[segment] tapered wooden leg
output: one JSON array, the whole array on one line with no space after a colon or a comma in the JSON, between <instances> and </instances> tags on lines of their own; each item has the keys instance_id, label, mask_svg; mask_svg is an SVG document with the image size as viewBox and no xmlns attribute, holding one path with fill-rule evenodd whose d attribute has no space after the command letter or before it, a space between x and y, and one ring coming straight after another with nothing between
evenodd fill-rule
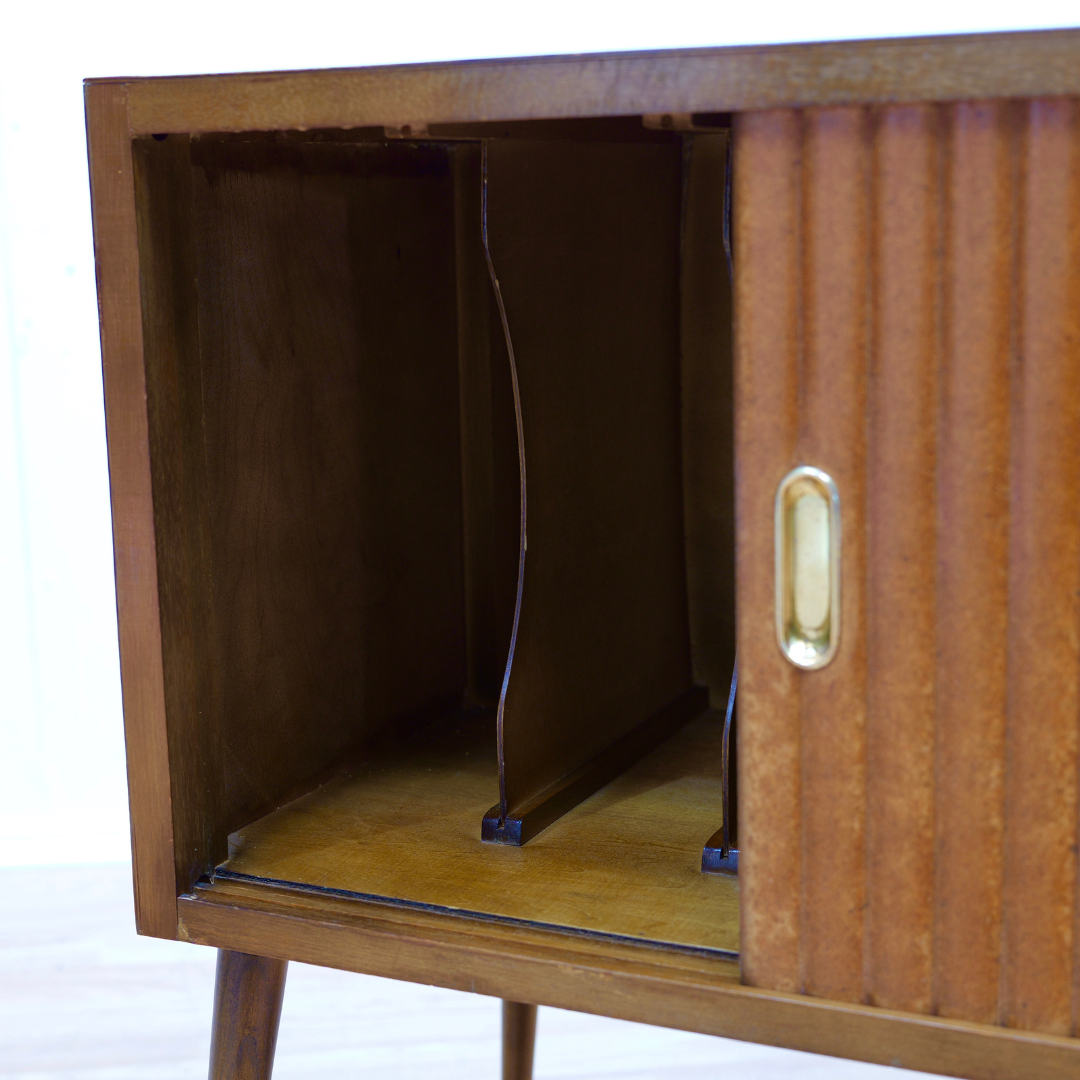
<instances>
[{"instance_id":1,"label":"tapered wooden leg","mask_svg":"<svg viewBox=\"0 0 1080 1080\"><path fill-rule=\"evenodd\" d=\"M209 1075L209 1080L271 1080L272 1069L288 962L221 949L218 955Z\"/></svg>"},{"instance_id":2,"label":"tapered wooden leg","mask_svg":"<svg viewBox=\"0 0 1080 1080\"><path fill-rule=\"evenodd\" d=\"M531 1080L532 1076L537 1018L537 1006L503 1000L503 1080Z\"/></svg>"}]
</instances>

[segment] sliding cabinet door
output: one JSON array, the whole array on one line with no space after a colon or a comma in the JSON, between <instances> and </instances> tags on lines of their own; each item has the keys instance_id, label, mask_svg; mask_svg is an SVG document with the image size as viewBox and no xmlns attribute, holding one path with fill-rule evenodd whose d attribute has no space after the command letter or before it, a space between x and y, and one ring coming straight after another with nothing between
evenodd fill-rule
<instances>
[{"instance_id":1,"label":"sliding cabinet door","mask_svg":"<svg viewBox=\"0 0 1080 1080\"><path fill-rule=\"evenodd\" d=\"M1075 1033L1080 986L1077 952L1078 733L1080 729L1080 111L1071 99L756 112L737 118L734 207L737 367L738 634L740 661L743 970L746 981L765 987L1062 1034ZM817 670L799 669L781 653L775 627L774 501L781 479L799 464L831 475L840 498L840 632L835 657Z\"/></svg>"}]
</instances>

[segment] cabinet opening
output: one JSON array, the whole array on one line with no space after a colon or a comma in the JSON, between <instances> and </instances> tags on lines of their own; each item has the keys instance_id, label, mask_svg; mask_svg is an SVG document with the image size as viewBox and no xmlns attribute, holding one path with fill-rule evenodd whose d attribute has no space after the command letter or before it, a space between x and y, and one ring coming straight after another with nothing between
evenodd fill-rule
<instances>
[{"instance_id":1,"label":"cabinet opening","mask_svg":"<svg viewBox=\"0 0 1080 1080\"><path fill-rule=\"evenodd\" d=\"M722 822L723 719L735 659L731 295L725 240L728 118L712 117L625 118L136 139L134 143L151 450L174 809L178 882L188 889L205 873L696 949L738 951L737 879L701 873L702 848Z\"/></svg>"}]
</instances>

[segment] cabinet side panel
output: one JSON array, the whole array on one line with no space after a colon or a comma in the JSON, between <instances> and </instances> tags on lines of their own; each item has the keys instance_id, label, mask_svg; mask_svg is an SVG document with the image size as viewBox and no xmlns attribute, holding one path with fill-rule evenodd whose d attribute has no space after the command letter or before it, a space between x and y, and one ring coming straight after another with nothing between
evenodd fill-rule
<instances>
[{"instance_id":1,"label":"cabinet side panel","mask_svg":"<svg viewBox=\"0 0 1080 1080\"><path fill-rule=\"evenodd\" d=\"M131 816L136 917L138 932L163 937L177 936L172 821L153 509L149 456L134 185L125 84L111 83L88 86L86 100L97 279L105 392L121 668Z\"/></svg>"},{"instance_id":2,"label":"cabinet side panel","mask_svg":"<svg viewBox=\"0 0 1080 1080\"><path fill-rule=\"evenodd\" d=\"M175 134L163 140L141 138L133 141L141 271L149 441L154 496L165 695L168 723L177 891L185 892L227 852L227 835L219 818L221 725L212 717L208 698L214 659L210 650L210 541L208 528L194 236L193 198L189 137Z\"/></svg>"},{"instance_id":3,"label":"cabinet side panel","mask_svg":"<svg viewBox=\"0 0 1080 1080\"><path fill-rule=\"evenodd\" d=\"M799 462L823 468L833 477L840 493L842 518L841 623L839 651L824 669L801 673L802 858L801 985L807 993L855 1002L862 997L862 924L865 901L865 732L866 712L865 569L865 425L869 280L869 126L865 109L810 110L804 117L803 206L804 355L800 375Z\"/></svg>"},{"instance_id":4,"label":"cabinet side panel","mask_svg":"<svg viewBox=\"0 0 1080 1080\"><path fill-rule=\"evenodd\" d=\"M944 348L940 383L938 513L938 570L935 899L933 1010L945 1016L985 1022L997 1021L1000 944L1006 703L1009 387L1014 131L1008 104L971 102L952 109L945 186Z\"/></svg>"},{"instance_id":5,"label":"cabinet side panel","mask_svg":"<svg viewBox=\"0 0 1080 1080\"><path fill-rule=\"evenodd\" d=\"M873 256L873 332L867 420L867 471L868 554L867 577L867 892L865 996L874 1005L919 1012L929 1011L933 906L933 789L935 621L935 512L936 386L939 335L940 123L933 105L886 108L877 115L874 137Z\"/></svg>"},{"instance_id":6,"label":"cabinet side panel","mask_svg":"<svg viewBox=\"0 0 1080 1080\"><path fill-rule=\"evenodd\" d=\"M773 501L778 480L794 465L798 419L799 297L799 170L801 135L798 113L788 110L740 115L735 124L734 229L736 380L737 629L740 653L740 737L739 742L741 853L741 960L744 979L751 984L787 990L798 988L800 841L799 690L796 672L783 658L776 641L773 622Z\"/></svg>"},{"instance_id":7,"label":"cabinet side panel","mask_svg":"<svg viewBox=\"0 0 1080 1080\"><path fill-rule=\"evenodd\" d=\"M1068 98L1027 103L1018 261L1018 356L1014 374L1012 428L1013 475L1009 559L1009 712L1007 736L1004 972L1001 1020L1010 1026L1063 1034L1070 1033L1077 828L1077 756L1080 713L1080 261L1080 152L1076 104Z\"/></svg>"}]
</instances>

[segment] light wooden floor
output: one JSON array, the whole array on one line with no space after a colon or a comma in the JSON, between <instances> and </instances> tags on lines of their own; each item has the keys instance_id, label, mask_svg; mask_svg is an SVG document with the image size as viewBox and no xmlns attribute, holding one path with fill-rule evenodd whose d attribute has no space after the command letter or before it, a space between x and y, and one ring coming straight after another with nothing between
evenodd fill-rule
<instances>
[{"instance_id":1,"label":"light wooden floor","mask_svg":"<svg viewBox=\"0 0 1080 1080\"><path fill-rule=\"evenodd\" d=\"M207 1066L215 953L195 946L137 938L132 927L129 867L121 866L0 870L0 1078L26 1080L204 1080ZM294 964L290 965L274 1080L365 1080L498 1080L498 1003L493 999ZM923 1075L548 1009L540 1010L536 1080L661 1080L901 1080Z\"/></svg>"},{"instance_id":2,"label":"light wooden floor","mask_svg":"<svg viewBox=\"0 0 1080 1080\"><path fill-rule=\"evenodd\" d=\"M676 733L651 753L521 847L481 843L479 822L498 797L498 769L494 717L457 718L382 752L231 836L227 870L256 878L321 887L638 938L738 952L738 888L736 878L700 873L702 845L720 824L722 801L722 718L707 712Z\"/></svg>"}]
</instances>

